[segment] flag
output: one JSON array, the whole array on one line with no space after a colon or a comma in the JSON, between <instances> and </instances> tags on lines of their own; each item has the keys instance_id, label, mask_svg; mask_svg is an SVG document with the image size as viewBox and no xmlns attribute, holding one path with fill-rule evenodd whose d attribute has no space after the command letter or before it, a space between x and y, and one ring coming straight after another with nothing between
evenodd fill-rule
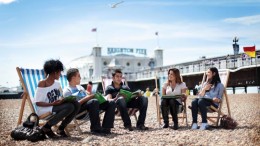
<instances>
[{"instance_id":1,"label":"flag","mask_svg":"<svg viewBox=\"0 0 260 146\"><path fill-rule=\"evenodd\" d=\"M154 32L156 33L154 34L158 36L158 32Z\"/></svg>"},{"instance_id":2,"label":"flag","mask_svg":"<svg viewBox=\"0 0 260 146\"><path fill-rule=\"evenodd\" d=\"M95 32L97 31L97 28L94 28L90 31Z\"/></svg>"},{"instance_id":3,"label":"flag","mask_svg":"<svg viewBox=\"0 0 260 146\"><path fill-rule=\"evenodd\" d=\"M243 47L245 53L249 56L253 58L255 58L256 54L256 53L255 49L256 51L255 46L250 46L252 47Z\"/></svg>"}]
</instances>

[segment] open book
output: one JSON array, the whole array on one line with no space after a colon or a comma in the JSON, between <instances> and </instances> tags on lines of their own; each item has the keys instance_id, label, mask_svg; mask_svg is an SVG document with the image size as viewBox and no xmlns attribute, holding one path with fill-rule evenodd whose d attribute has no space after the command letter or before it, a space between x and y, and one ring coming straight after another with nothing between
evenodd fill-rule
<instances>
[{"instance_id":1,"label":"open book","mask_svg":"<svg viewBox=\"0 0 260 146\"><path fill-rule=\"evenodd\" d=\"M98 101L100 105L101 104L105 102L106 102L106 100L102 94L98 92L96 92L94 96Z\"/></svg>"},{"instance_id":2,"label":"open book","mask_svg":"<svg viewBox=\"0 0 260 146\"><path fill-rule=\"evenodd\" d=\"M136 92L132 92L122 89L120 89L119 94L119 95L123 95L125 97L125 101L128 102L133 98L140 96L142 91L140 90L134 91Z\"/></svg>"},{"instance_id":3,"label":"open book","mask_svg":"<svg viewBox=\"0 0 260 146\"><path fill-rule=\"evenodd\" d=\"M213 99L211 98L203 97L199 97L199 98L207 100L213 102Z\"/></svg>"},{"instance_id":4,"label":"open book","mask_svg":"<svg viewBox=\"0 0 260 146\"><path fill-rule=\"evenodd\" d=\"M177 99L182 97L182 95L164 95L162 96L163 100L164 98L168 99L167 98Z\"/></svg>"},{"instance_id":5,"label":"open book","mask_svg":"<svg viewBox=\"0 0 260 146\"><path fill-rule=\"evenodd\" d=\"M64 98L64 102L71 102L75 100L76 100L77 97L75 96L69 96Z\"/></svg>"}]
</instances>

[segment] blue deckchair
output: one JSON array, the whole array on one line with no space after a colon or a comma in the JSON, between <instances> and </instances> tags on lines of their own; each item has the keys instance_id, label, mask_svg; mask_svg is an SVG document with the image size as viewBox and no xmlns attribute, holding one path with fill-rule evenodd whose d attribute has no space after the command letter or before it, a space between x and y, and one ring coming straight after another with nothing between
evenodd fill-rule
<instances>
[{"instance_id":1,"label":"blue deckchair","mask_svg":"<svg viewBox=\"0 0 260 146\"><path fill-rule=\"evenodd\" d=\"M38 114L36 113L37 109L37 105L32 102L33 100L34 102L35 92L39 81L44 79L45 78L45 74L43 70L41 69L26 69L17 67L16 69L20 80L20 82L24 92L23 91L22 98L22 102L20 110L19 118L18 119L17 126L21 124L22 122L23 115L26 99L32 112ZM61 85L61 94L63 89L67 86L68 86L67 76L62 74L59 79L59 81ZM52 114L53 113L49 112L39 116L40 120L48 120L51 116L52 118ZM75 122L76 127L80 134L82 133L79 126L75 118L74 120L74 124ZM87 112L85 110L84 113L80 113L76 116L79 116Z\"/></svg>"}]
</instances>

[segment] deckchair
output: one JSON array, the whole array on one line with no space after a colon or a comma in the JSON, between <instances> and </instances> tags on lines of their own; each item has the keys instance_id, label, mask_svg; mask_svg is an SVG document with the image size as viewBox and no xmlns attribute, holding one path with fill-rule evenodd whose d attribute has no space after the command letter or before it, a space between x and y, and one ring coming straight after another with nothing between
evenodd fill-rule
<instances>
[{"instance_id":1,"label":"deckchair","mask_svg":"<svg viewBox=\"0 0 260 146\"><path fill-rule=\"evenodd\" d=\"M102 79L102 83L103 93L105 96L105 90L108 85L111 85L112 81L112 78L108 78L108 77L103 76L101 77ZM136 108L128 108L128 112L129 116L134 116L136 121L137 121L136 111L137 113L138 109ZM123 83L124 84L128 86L126 78L123 77L122 81ZM118 109L116 112L116 116L120 116L120 113Z\"/></svg>"},{"instance_id":2,"label":"deckchair","mask_svg":"<svg viewBox=\"0 0 260 146\"><path fill-rule=\"evenodd\" d=\"M36 113L37 109L37 105L32 102L33 100L34 102L35 92L39 81L44 79L45 77L44 71L41 69L26 69L17 67L16 69L18 74L21 85L23 89L22 100L19 116L17 124L17 126L21 124L22 122L23 115L24 111L25 103L27 101L31 110L31 112ZM59 79L59 81L61 85L61 89L60 90L62 94L62 90L64 88L69 85L68 84L66 75L61 75ZM48 112L44 114L39 116L39 119L46 122L48 120L53 116L51 112ZM82 133L76 120L74 119L75 126L72 124L68 125L67 128L74 128L76 125L76 127L80 134L81 133ZM81 113L76 116L79 116L85 113ZM65 129L68 134L69 134L69 130ZM41 126L44 123L40 123Z\"/></svg>"},{"instance_id":3,"label":"deckchair","mask_svg":"<svg viewBox=\"0 0 260 146\"><path fill-rule=\"evenodd\" d=\"M184 123L184 118L185 120L186 126L188 127L187 111L186 104L186 100L184 101L182 101L182 105L179 106L178 113L178 119L182 119L182 123ZM161 125L161 120L163 119L162 116L161 110L160 106L161 107L160 103L161 95L160 97L158 93L156 95L155 93L156 102L157 116L157 120L159 124L160 127ZM159 90L162 95L162 88L163 84L167 81L167 77L163 76L161 77L157 77L156 75L155 79L156 89L159 89ZM158 83L157 82L159 78L160 90L158 87Z\"/></svg>"},{"instance_id":4,"label":"deckchair","mask_svg":"<svg viewBox=\"0 0 260 146\"><path fill-rule=\"evenodd\" d=\"M212 114L208 116L207 115L207 119L213 123L216 125L214 126L218 126L220 118L225 114L222 111L223 101L226 100L227 107L228 113L228 114L231 118L231 113L229 105L229 100L227 94L226 88L228 83L230 71L227 69L225 70L219 70L219 74L221 81L221 82L224 86L224 90L223 94L222 99L219 104L218 108L215 108L215 107L211 105L212 106L207 107L208 109L208 113ZM206 80L206 73L205 71L203 77L202 81L202 85ZM217 116L212 115L213 113L217 113ZM217 120L214 120L215 119Z\"/></svg>"}]
</instances>

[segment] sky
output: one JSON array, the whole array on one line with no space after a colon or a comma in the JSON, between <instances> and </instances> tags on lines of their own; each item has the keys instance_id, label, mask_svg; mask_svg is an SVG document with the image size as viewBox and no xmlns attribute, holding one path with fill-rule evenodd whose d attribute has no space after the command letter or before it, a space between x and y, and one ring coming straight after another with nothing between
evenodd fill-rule
<instances>
[{"instance_id":1,"label":"sky","mask_svg":"<svg viewBox=\"0 0 260 146\"><path fill-rule=\"evenodd\" d=\"M45 61L49 59L60 59L65 65L74 59L83 56L90 55L94 46L99 45L102 49L102 55L106 55L107 47L132 48L142 48L147 49L147 56L152 57L155 49L159 47L164 50L164 65L168 65L173 64L196 60L203 56L208 58L233 54L232 41L235 36L239 37L240 53L243 52L243 46L251 46L256 45L256 49L259 50L260 38L260 0L159 0L125 0L122 2L119 0L80 0L0 0L0 49L1 53L0 60L0 86L12 87L19 85L19 81L17 73L15 69L17 67L41 69ZM111 4L119 3L115 8L111 8ZM90 31L94 28L98 30L95 32ZM154 34L158 31L158 36Z\"/></svg>"}]
</instances>

